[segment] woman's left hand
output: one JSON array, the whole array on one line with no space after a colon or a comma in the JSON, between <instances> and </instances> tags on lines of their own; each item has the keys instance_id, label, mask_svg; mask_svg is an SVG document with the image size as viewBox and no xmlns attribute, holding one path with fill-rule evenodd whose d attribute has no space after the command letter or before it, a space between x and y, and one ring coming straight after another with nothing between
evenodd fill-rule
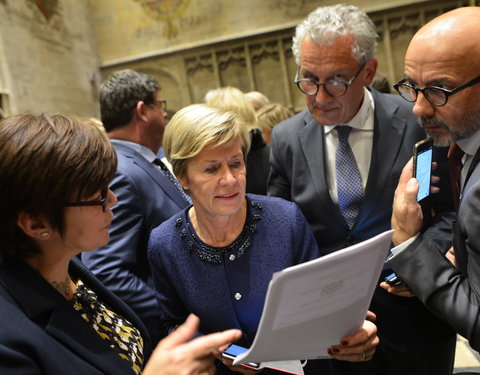
<instances>
[{"instance_id":1,"label":"woman's left hand","mask_svg":"<svg viewBox=\"0 0 480 375\"><path fill-rule=\"evenodd\" d=\"M332 346L328 351L331 356L336 359L352 362L367 361L371 359L379 342L379 339L377 335L377 327L372 321L365 320L362 327L354 334L342 338L339 345Z\"/></svg>"},{"instance_id":2,"label":"woman's left hand","mask_svg":"<svg viewBox=\"0 0 480 375\"><path fill-rule=\"evenodd\" d=\"M252 375L256 374L262 370L258 370L244 366L240 365L233 365L233 361L224 357L223 358L220 354L219 358L225 366L226 366L232 371L243 374L244 375Z\"/></svg>"}]
</instances>

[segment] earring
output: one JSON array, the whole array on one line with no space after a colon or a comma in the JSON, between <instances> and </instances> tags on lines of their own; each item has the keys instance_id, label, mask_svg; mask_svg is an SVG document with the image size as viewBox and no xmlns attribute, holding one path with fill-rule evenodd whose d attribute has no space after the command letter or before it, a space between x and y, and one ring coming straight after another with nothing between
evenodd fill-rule
<instances>
[{"instance_id":1,"label":"earring","mask_svg":"<svg viewBox=\"0 0 480 375\"><path fill-rule=\"evenodd\" d=\"M47 239L49 235L50 234L46 231L42 231L44 232L40 232L39 235L41 239Z\"/></svg>"}]
</instances>

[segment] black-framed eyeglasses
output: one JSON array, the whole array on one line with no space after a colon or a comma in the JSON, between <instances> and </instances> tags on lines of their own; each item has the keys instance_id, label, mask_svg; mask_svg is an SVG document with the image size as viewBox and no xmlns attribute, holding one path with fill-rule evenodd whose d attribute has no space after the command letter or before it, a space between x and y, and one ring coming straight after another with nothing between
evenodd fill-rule
<instances>
[{"instance_id":1,"label":"black-framed eyeglasses","mask_svg":"<svg viewBox=\"0 0 480 375\"><path fill-rule=\"evenodd\" d=\"M415 102L418 97L418 93L421 92L425 97L431 105L440 106L444 106L447 102L450 96L459 92L480 82L480 76L471 80L465 84L452 90L448 90L440 87L432 86L428 86L422 89L416 87L409 83L407 83L407 79L404 79L394 84L393 86L403 99L410 102Z\"/></svg>"},{"instance_id":2,"label":"black-framed eyeglasses","mask_svg":"<svg viewBox=\"0 0 480 375\"><path fill-rule=\"evenodd\" d=\"M164 112L166 112L167 106L167 101L165 100L160 100L158 101L154 101L150 104L157 106Z\"/></svg>"},{"instance_id":3,"label":"black-framed eyeglasses","mask_svg":"<svg viewBox=\"0 0 480 375\"><path fill-rule=\"evenodd\" d=\"M108 199L108 194L109 190L108 188L101 190L101 199L99 200L82 201L74 202L70 202L64 203L64 206L68 207L85 206L102 206L103 213L104 211L105 213Z\"/></svg>"},{"instance_id":4,"label":"black-framed eyeglasses","mask_svg":"<svg viewBox=\"0 0 480 375\"><path fill-rule=\"evenodd\" d=\"M314 81L309 78L299 78L300 66L297 70L294 82L300 90L303 93L309 96L317 95L320 86L323 86L325 91L329 96L334 97L338 97L344 95L347 91L348 87L353 84L353 83L366 64L365 62L349 81L344 81L340 79L335 78L324 82L318 82Z\"/></svg>"}]
</instances>

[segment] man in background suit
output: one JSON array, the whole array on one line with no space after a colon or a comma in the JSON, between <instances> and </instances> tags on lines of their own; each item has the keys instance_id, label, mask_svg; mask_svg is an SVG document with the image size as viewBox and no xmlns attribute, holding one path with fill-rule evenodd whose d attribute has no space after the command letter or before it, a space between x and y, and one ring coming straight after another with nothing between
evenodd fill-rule
<instances>
[{"instance_id":1,"label":"man in background suit","mask_svg":"<svg viewBox=\"0 0 480 375\"><path fill-rule=\"evenodd\" d=\"M330 7L321 7L314 11L297 28L293 44L293 50L298 66L296 81L299 88L306 96L308 109L276 126L272 134L271 168L268 193L297 203L312 227L321 252L326 254L367 239L389 229L394 191L403 167L411 156L414 144L425 137L425 133L419 128L408 104L398 96L383 94L367 87L375 76L377 61L374 57L376 34L374 24L362 10L352 6L338 5ZM334 362L334 374L403 374L450 374L453 367L455 335L449 326L429 312L417 298L408 298L390 295L378 286L370 308L376 315L380 343L372 360L354 364ZM440 221L443 215L438 215L439 225L449 225L448 220ZM391 273L391 269L385 269L382 278ZM347 145L343 132L347 129ZM437 235L447 243L450 239Z\"/></svg>"},{"instance_id":2,"label":"man in background suit","mask_svg":"<svg viewBox=\"0 0 480 375\"><path fill-rule=\"evenodd\" d=\"M454 10L437 17L417 32L410 44L405 57L405 79L395 85L404 99L414 102L413 112L436 145L456 144L465 155L460 159L463 164L458 181L462 192L456 220L453 225L453 253L449 251L447 260L442 251L432 247L431 240L418 231L423 216L415 199L418 189L417 181L412 178L412 162L408 163L403 172L395 196L392 224L396 232L393 240L395 247L389 263L418 297L430 310L450 323L456 332L464 336L475 350L480 351L480 163L480 68L478 64L480 57L480 7L468 7ZM391 292L396 292L396 288L383 286Z\"/></svg>"},{"instance_id":3,"label":"man in background suit","mask_svg":"<svg viewBox=\"0 0 480 375\"><path fill-rule=\"evenodd\" d=\"M156 155L162 144L166 114L166 102L160 97L160 87L157 81L148 75L130 70L124 70L113 73L102 85L100 91L100 106L102 122L116 150L118 158L118 168L110 187L117 197L119 202L112 208L114 215L111 228L109 244L92 252L83 253L82 260L101 281L128 304L142 319L152 338L154 345L160 338L159 323L157 313L158 309L152 286L152 280L147 258L147 243L151 230L156 227L189 204L184 194L163 165L159 165Z\"/></svg>"}]
</instances>

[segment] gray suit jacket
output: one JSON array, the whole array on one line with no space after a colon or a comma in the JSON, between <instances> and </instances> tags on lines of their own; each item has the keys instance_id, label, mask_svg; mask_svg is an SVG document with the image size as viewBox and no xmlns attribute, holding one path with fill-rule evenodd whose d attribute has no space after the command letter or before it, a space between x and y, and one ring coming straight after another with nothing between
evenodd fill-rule
<instances>
[{"instance_id":1,"label":"gray suit jacket","mask_svg":"<svg viewBox=\"0 0 480 375\"><path fill-rule=\"evenodd\" d=\"M457 267L453 266L431 243L430 239L421 235L407 248L388 262L394 269L403 278L430 310L450 323L457 332L469 340L470 345L476 350L480 350L480 234L480 147L469 170L463 191L456 222L453 223L453 241Z\"/></svg>"},{"instance_id":2,"label":"gray suit jacket","mask_svg":"<svg viewBox=\"0 0 480 375\"><path fill-rule=\"evenodd\" d=\"M158 317L158 308L153 289L153 283L147 257L147 244L151 230L173 215L189 205L179 191L165 175L155 166L131 148L112 140L118 155L118 168L110 188L117 196L118 202L112 209L114 216L110 232L110 240L108 245L91 252L82 253L82 261L107 287L125 301L138 315L143 321L155 344L160 338L160 331Z\"/></svg>"},{"instance_id":3,"label":"gray suit jacket","mask_svg":"<svg viewBox=\"0 0 480 375\"><path fill-rule=\"evenodd\" d=\"M370 238L386 230L390 229L393 197L401 171L411 156L414 144L425 137L425 132L421 129L412 113L411 105L396 95L382 94L372 88L373 98L375 102L373 147L368 179L359 215L353 226L350 230L329 194L325 171L323 128L314 119L308 110L302 112L278 125L273 129L270 160L271 168L268 186L268 194L296 202L303 212L312 228L322 254L326 254ZM443 345L443 338L452 339L454 345L454 334L450 327L430 313L417 298L408 298L393 296L377 286L370 308L376 313L378 318L376 323L379 329L380 345L376 355L382 351L389 360L396 362L392 365L399 369L414 360L421 361L426 352L435 350L438 345ZM437 239L441 244L450 243L450 236L445 234L444 227L450 225L452 217L451 213L444 216L438 214L437 219L442 228L437 231ZM382 273L381 279L392 271L389 266ZM439 211L444 210L438 202L434 202ZM430 207L425 207L425 213L430 212Z\"/></svg>"},{"instance_id":4,"label":"gray suit jacket","mask_svg":"<svg viewBox=\"0 0 480 375\"><path fill-rule=\"evenodd\" d=\"M401 171L411 156L414 143L426 137L424 132L418 125L411 111L411 106L398 96L382 94L372 89L375 106L374 137L370 169L363 202L356 222L350 231L336 205L330 197L325 174L324 145L323 127L318 125L308 110L302 112L276 126L272 134L271 168L268 189L268 195L278 196L297 203L311 225L321 252L325 254L372 237L390 228L390 219L393 196Z\"/></svg>"}]
</instances>

